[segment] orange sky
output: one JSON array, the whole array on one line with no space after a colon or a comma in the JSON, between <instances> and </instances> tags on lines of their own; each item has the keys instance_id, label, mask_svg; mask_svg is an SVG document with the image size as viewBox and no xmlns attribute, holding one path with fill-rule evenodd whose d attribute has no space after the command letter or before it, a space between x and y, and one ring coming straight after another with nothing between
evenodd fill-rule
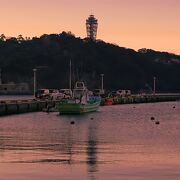
<instances>
[{"instance_id":1,"label":"orange sky","mask_svg":"<svg viewBox=\"0 0 180 180\"><path fill-rule=\"evenodd\" d=\"M89 14L93 13L98 20L99 24L97 38L109 42L117 44L124 47L132 48L136 50L144 47L162 51L166 51L178 54L180 54L180 25L179 21L180 17L180 0L102 0L2 0L0 8L0 21L1 23L0 34L4 33L7 36L17 36L21 34L24 36L39 36L45 33L49 34L52 33L59 33L63 31L70 31L76 35L83 38L86 36L85 21Z\"/></svg>"}]
</instances>

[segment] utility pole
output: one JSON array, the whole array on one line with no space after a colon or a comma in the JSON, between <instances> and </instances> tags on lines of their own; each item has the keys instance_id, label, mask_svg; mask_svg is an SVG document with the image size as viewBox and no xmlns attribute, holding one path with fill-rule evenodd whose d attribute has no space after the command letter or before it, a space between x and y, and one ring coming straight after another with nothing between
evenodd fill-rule
<instances>
[{"instance_id":1,"label":"utility pole","mask_svg":"<svg viewBox=\"0 0 180 180\"><path fill-rule=\"evenodd\" d=\"M36 75L37 69L35 67L33 70L34 74L33 79L34 77L33 85L34 83L33 87L34 85L34 97L35 99L36 87Z\"/></svg>"},{"instance_id":2,"label":"utility pole","mask_svg":"<svg viewBox=\"0 0 180 180\"><path fill-rule=\"evenodd\" d=\"M104 74L101 74L101 89L103 93L104 91L104 86L103 88L104 84Z\"/></svg>"},{"instance_id":3,"label":"utility pole","mask_svg":"<svg viewBox=\"0 0 180 180\"><path fill-rule=\"evenodd\" d=\"M71 88L71 82L72 80L71 75L72 77L71 72L71 61L70 59L70 65L69 63L70 67L69 72L70 70L69 75L69 88L71 91L72 86Z\"/></svg>"},{"instance_id":4,"label":"utility pole","mask_svg":"<svg viewBox=\"0 0 180 180\"><path fill-rule=\"evenodd\" d=\"M2 69L0 67L0 84L2 84Z\"/></svg>"},{"instance_id":5,"label":"utility pole","mask_svg":"<svg viewBox=\"0 0 180 180\"><path fill-rule=\"evenodd\" d=\"M157 94L156 93L156 77L153 77L153 95Z\"/></svg>"}]
</instances>

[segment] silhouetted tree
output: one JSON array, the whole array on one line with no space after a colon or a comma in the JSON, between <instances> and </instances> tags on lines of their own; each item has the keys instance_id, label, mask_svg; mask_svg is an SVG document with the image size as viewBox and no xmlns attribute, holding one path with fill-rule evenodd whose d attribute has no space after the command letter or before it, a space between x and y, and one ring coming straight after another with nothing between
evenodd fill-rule
<instances>
[{"instance_id":1,"label":"silhouetted tree","mask_svg":"<svg viewBox=\"0 0 180 180\"><path fill-rule=\"evenodd\" d=\"M75 35L70 32L63 32L59 34L45 34L39 37L33 37L32 39L24 38L20 35L17 37L7 38L3 35L0 36L1 43L0 44L0 65L3 69L5 80L6 82L10 81L19 82L25 81L32 84L33 80L32 68L39 66L46 66L47 68L38 70L37 75L37 80L38 88L44 87L51 88L63 88L68 87L69 71L69 61L72 60L72 67L73 83L77 80L82 80L86 82L89 88L100 88L101 83L100 74L104 73L104 85L106 89L130 89L136 91L145 89L148 90L152 89L153 77L157 76L157 90L162 91L180 91L180 56L164 52L160 52L144 48L136 52L135 50L121 47L115 44L107 43L101 40L91 41L75 37Z\"/></svg>"}]
</instances>

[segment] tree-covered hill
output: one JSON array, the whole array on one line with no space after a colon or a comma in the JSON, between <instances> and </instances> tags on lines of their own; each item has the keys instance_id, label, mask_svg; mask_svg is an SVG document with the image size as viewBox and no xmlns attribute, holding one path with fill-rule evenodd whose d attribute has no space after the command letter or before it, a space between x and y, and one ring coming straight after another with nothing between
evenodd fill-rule
<instances>
[{"instance_id":1,"label":"tree-covered hill","mask_svg":"<svg viewBox=\"0 0 180 180\"><path fill-rule=\"evenodd\" d=\"M32 85L33 81L33 68L37 68L37 82L38 88L67 88L69 83L69 62L72 61L72 77L73 83L78 80L82 80L86 82L89 88L99 88L101 83L100 74L104 74L104 83L105 89L130 89L136 91L143 90L150 90L153 85L153 77L156 77L157 81L157 90L160 92L180 92L180 56L164 52L159 52L147 49L141 49L137 52L131 49L124 48L119 46L104 42L99 40L95 42L84 39L77 38L73 34L63 32L59 34L42 35L40 38L35 37L31 39L27 38L24 39L21 35L16 38L7 38L3 35L0 36L0 67L2 70L2 78L4 83L11 82L27 82Z\"/></svg>"}]
</instances>

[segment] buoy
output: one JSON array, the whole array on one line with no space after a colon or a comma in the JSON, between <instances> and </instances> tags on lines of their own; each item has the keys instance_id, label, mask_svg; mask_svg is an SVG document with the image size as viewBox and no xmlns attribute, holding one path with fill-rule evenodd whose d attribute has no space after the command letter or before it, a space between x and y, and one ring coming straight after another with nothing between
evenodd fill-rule
<instances>
[{"instance_id":1,"label":"buoy","mask_svg":"<svg viewBox=\"0 0 180 180\"><path fill-rule=\"evenodd\" d=\"M155 120L155 118L153 117L151 117L151 120Z\"/></svg>"},{"instance_id":2,"label":"buoy","mask_svg":"<svg viewBox=\"0 0 180 180\"><path fill-rule=\"evenodd\" d=\"M71 121L71 124L75 124L75 122L73 121Z\"/></svg>"},{"instance_id":3,"label":"buoy","mask_svg":"<svg viewBox=\"0 0 180 180\"><path fill-rule=\"evenodd\" d=\"M158 121L156 121L155 124L160 124L160 122Z\"/></svg>"}]
</instances>

